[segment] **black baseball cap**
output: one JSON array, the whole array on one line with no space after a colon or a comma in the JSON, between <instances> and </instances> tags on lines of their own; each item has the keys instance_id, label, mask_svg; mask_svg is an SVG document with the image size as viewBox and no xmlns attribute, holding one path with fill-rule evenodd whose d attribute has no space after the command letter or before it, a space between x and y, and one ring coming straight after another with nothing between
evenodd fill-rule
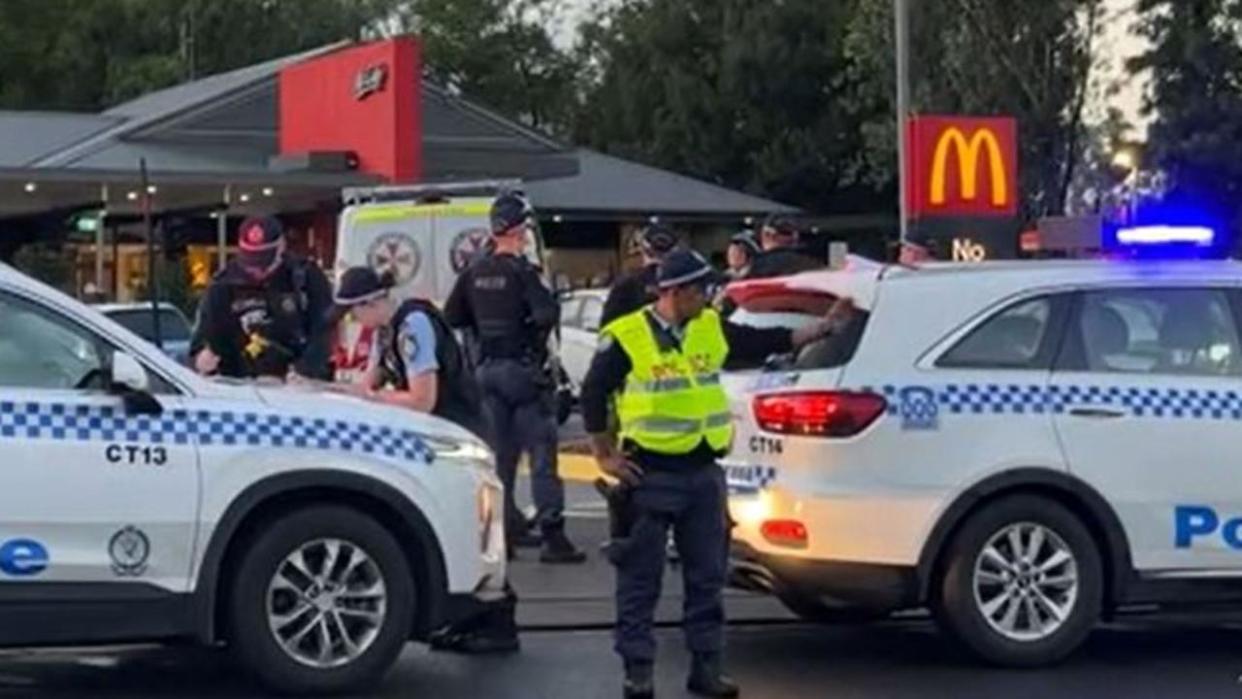
<instances>
[{"instance_id":1,"label":"black baseball cap","mask_svg":"<svg viewBox=\"0 0 1242 699\"><path fill-rule=\"evenodd\" d=\"M385 297L391 286L388 279L383 277L370 267L358 266L347 269L339 279L334 296L334 303L339 308L346 309Z\"/></svg>"},{"instance_id":2,"label":"black baseball cap","mask_svg":"<svg viewBox=\"0 0 1242 699\"><path fill-rule=\"evenodd\" d=\"M679 241L675 233L665 226L658 224L649 224L642 232L639 239L640 246L645 254L651 257L660 258L674 250L678 246Z\"/></svg>"},{"instance_id":3,"label":"black baseball cap","mask_svg":"<svg viewBox=\"0 0 1242 699\"><path fill-rule=\"evenodd\" d=\"M238 230L239 261L246 267L258 269L266 269L272 267L278 260L284 238L284 229L279 220L273 217L265 216L261 217L250 217L244 220Z\"/></svg>"},{"instance_id":4,"label":"black baseball cap","mask_svg":"<svg viewBox=\"0 0 1242 699\"><path fill-rule=\"evenodd\" d=\"M490 215L491 231L492 235L504 235L514 228L528 222L534 214L533 208L525 197L517 193L506 193L497 197L491 206Z\"/></svg>"},{"instance_id":5,"label":"black baseball cap","mask_svg":"<svg viewBox=\"0 0 1242 699\"><path fill-rule=\"evenodd\" d=\"M708 286L715 281L715 271L707 261L700 255L692 250L679 249L672 252L661 261L657 273L657 285L660 290L675 288L694 284L704 286Z\"/></svg>"},{"instance_id":6,"label":"black baseball cap","mask_svg":"<svg viewBox=\"0 0 1242 699\"><path fill-rule=\"evenodd\" d=\"M796 239L799 236L800 230L796 223L790 218L786 216L772 214L768 216L764 221L760 229L763 232L770 230L778 236Z\"/></svg>"}]
</instances>

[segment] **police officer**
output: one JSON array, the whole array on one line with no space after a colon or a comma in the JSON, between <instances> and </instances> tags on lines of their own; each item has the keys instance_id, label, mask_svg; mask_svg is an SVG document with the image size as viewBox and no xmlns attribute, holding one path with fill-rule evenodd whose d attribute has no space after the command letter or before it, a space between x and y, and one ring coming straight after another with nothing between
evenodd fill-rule
<instances>
[{"instance_id":1,"label":"police officer","mask_svg":"<svg viewBox=\"0 0 1242 699\"><path fill-rule=\"evenodd\" d=\"M651 224L644 229L638 239L643 261L643 266L620 277L614 284L605 301L600 320L600 328L618 318L639 309L653 301L656 296L656 276L659 262L677 247L678 239L672 231L658 224Z\"/></svg>"},{"instance_id":2,"label":"police officer","mask_svg":"<svg viewBox=\"0 0 1242 699\"><path fill-rule=\"evenodd\" d=\"M481 395L461 348L439 310L430 301L410 298L399 305L389 296L390 284L369 267L354 267L341 276L335 296L338 313L350 312L361 325L374 331L376 336L367 370L361 381L351 392L374 401L432 414L458 424L486 440L491 436L482 410ZM476 653L517 651L519 644L514 616L516 596L508 589L504 603L482 610L454 626L437 631L431 638L432 648Z\"/></svg>"},{"instance_id":3,"label":"police officer","mask_svg":"<svg viewBox=\"0 0 1242 699\"><path fill-rule=\"evenodd\" d=\"M751 279L768 278L789 275L823 268L825 265L809 256L799 248L800 231L793 221L785 217L772 215L763 222L760 231L760 244L763 250L753 261L746 278Z\"/></svg>"},{"instance_id":4,"label":"police officer","mask_svg":"<svg viewBox=\"0 0 1242 699\"><path fill-rule=\"evenodd\" d=\"M753 328L732 324L707 307L707 290L713 271L705 260L693 251L679 250L669 255L658 269L656 303L615 320L603 329L600 346L581 389L584 419L599 467L629 488L629 536L612 551L617 568L617 620L615 646L624 663L626 699L653 697L653 661L656 653L651 621L660 593L667 535L671 527L681 559L686 590L684 629L693 661L687 688L699 696L732 697L739 693L736 684L721 671L724 612L722 598L727 562L726 491L723 472L716 463L733 439L730 407L718 375L728 357L756 362L773 353L787 352L836 330L849 318L850 302L838 302L825 318L798 330ZM607 416L608 406L615 395L620 436L611 432Z\"/></svg>"},{"instance_id":5,"label":"police officer","mask_svg":"<svg viewBox=\"0 0 1242 699\"><path fill-rule=\"evenodd\" d=\"M291 372L305 378L330 380L330 327L328 315L332 305L332 291L324 273L308 261L287 254L283 228L276 218L262 217L245 219L239 230L239 253L211 282L200 305L191 348L195 368L202 374L217 374L238 378L271 377L285 379Z\"/></svg>"},{"instance_id":6,"label":"police officer","mask_svg":"<svg viewBox=\"0 0 1242 699\"><path fill-rule=\"evenodd\" d=\"M496 198L490 213L494 253L473 263L459 277L445 305L445 316L450 326L471 331L481 361L477 373L485 407L494 429L498 474L506 487L506 532L510 537L510 547L532 543L521 540L527 524L515 505L514 490L519 456L523 450L530 454L533 493L542 540L540 560L546 563L582 563L587 557L570 542L564 532L564 488L557 469L558 444L554 378L549 368L548 339L559 323L560 306L524 254L534 211L522 196L509 193Z\"/></svg>"},{"instance_id":7,"label":"police officer","mask_svg":"<svg viewBox=\"0 0 1242 699\"><path fill-rule=\"evenodd\" d=\"M761 249L752 231L747 230L735 234L730 240L730 244L726 253L726 258L728 269L728 276L732 279L744 279L749 275L751 267L756 257L760 255Z\"/></svg>"}]
</instances>

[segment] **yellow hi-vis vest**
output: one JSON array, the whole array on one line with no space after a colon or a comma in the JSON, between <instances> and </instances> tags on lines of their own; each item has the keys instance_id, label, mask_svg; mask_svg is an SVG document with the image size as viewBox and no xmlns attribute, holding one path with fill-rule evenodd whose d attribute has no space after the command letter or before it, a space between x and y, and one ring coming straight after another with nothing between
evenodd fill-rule
<instances>
[{"instance_id":1,"label":"yellow hi-vis vest","mask_svg":"<svg viewBox=\"0 0 1242 699\"><path fill-rule=\"evenodd\" d=\"M617 318L601 331L619 343L630 359L632 367L624 387L617 397L616 406L621 436L652 452L673 455L691 453L704 439L713 450L724 451L732 441L733 430L728 398L720 383L720 371L729 352L720 316L710 308L688 324L680 350L673 348L661 349L645 309Z\"/></svg>"}]
</instances>

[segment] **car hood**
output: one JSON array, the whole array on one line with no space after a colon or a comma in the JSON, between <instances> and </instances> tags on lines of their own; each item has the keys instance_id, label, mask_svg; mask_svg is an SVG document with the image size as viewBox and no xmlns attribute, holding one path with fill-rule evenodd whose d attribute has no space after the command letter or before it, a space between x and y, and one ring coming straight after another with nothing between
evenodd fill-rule
<instances>
[{"instance_id":1,"label":"car hood","mask_svg":"<svg viewBox=\"0 0 1242 699\"><path fill-rule=\"evenodd\" d=\"M479 438L460 426L429 414L381 404L311 385L270 386L256 385L251 388L264 404L283 413L305 417L354 421L416 432L434 441L450 441L454 443L484 445Z\"/></svg>"}]
</instances>

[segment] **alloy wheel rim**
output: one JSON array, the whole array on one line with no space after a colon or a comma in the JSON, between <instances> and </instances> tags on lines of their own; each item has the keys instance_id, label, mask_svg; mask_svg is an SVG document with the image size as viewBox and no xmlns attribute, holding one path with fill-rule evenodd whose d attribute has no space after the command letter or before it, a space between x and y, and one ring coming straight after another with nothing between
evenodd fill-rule
<instances>
[{"instance_id":1,"label":"alloy wheel rim","mask_svg":"<svg viewBox=\"0 0 1242 699\"><path fill-rule=\"evenodd\" d=\"M360 546L342 539L324 538L304 543L284 558L276 568L267 590L266 605L269 629L284 652L299 663L318 669L340 667L354 661L368 650L378 637L387 615L387 590L381 570L372 557Z\"/></svg>"},{"instance_id":2,"label":"alloy wheel rim","mask_svg":"<svg viewBox=\"0 0 1242 699\"><path fill-rule=\"evenodd\" d=\"M976 608L992 630L1013 641L1032 642L1047 638L1062 628L1073 612L1079 594L1079 581L1077 561L1072 551L1061 536L1048 527L1032 522L1009 524L991 537L976 558L972 580Z\"/></svg>"}]
</instances>

